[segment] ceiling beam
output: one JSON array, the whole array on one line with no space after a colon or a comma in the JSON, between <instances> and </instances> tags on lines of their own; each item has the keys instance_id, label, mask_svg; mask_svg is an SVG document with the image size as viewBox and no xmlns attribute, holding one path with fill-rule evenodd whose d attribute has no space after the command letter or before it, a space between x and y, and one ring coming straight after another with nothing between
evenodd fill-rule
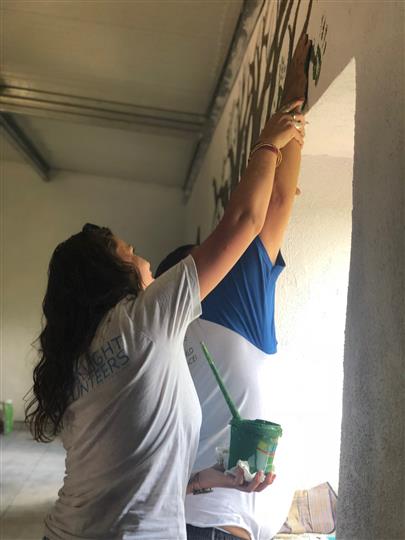
<instances>
[{"instance_id":1,"label":"ceiling beam","mask_svg":"<svg viewBox=\"0 0 405 540\"><path fill-rule=\"evenodd\" d=\"M0 113L0 126L6 138L16 149L31 165L44 181L49 181L51 169L49 165L42 155L23 131L17 124L10 114Z\"/></svg>"},{"instance_id":2,"label":"ceiling beam","mask_svg":"<svg viewBox=\"0 0 405 540\"><path fill-rule=\"evenodd\" d=\"M193 136L197 138L201 136L206 117L198 114L152 108L64 94L30 89L6 84L3 77L2 85L0 82L0 112L25 115L51 119L126 130L162 134L183 138Z\"/></svg>"}]
</instances>

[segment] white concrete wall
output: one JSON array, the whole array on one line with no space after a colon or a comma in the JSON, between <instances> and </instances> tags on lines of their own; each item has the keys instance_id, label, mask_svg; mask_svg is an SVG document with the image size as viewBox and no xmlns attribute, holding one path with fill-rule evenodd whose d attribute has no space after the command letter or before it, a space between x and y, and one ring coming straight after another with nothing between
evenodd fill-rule
<instances>
[{"instance_id":1,"label":"white concrete wall","mask_svg":"<svg viewBox=\"0 0 405 540\"><path fill-rule=\"evenodd\" d=\"M338 487L343 378L343 354L350 252L351 226L351 212L353 161L349 159L324 156L304 156L300 178L302 194L297 200L284 244L283 252L287 266L278 283L276 310L279 346L274 362L280 365L276 383L280 404L280 415L287 414L291 417L290 428L294 432L296 465L296 488L309 488L328 480L336 491Z\"/></svg>"},{"instance_id":2,"label":"white concrete wall","mask_svg":"<svg viewBox=\"0 0 405 540\"><path fill-rule=\"evenodd\" d=\"M278 354L272 358L272 388L273 419L289 429L290 448L284 450L291 456L290 478L282 480L298 489L311 487L328 480L337 491L338 486L343 380L343 355L351 234L355 91L355 67L352 63L323 94L308 114L309 124L307 130L308 148L304 147L299 184L303 194L297 198L292 218L283 247L287 267L279 279L277 290L276 323L279 343ZM214 202L212 180L221 178L223 162L227 149L227 135L232 122L233 106L239 95L244 66L231 94L214 136L187 207L187 229L190 241L194 240L197 226L201 227L202 238L208 235L213 226ZM309 24L317 33L321 15L314 11L315 24ZM255 35L245 57L245 64L250 60L255 39ZM340 128L331 131L331 123Z\"/></svg>"},{"instance_id":3,"label":"white concrete wall","mask_svg":"<svg viewBox=\"0 0 405 540\"><path fill-rule=\"evenodd\" d=\"M162 255L183 240L184 224L183 220L184 210L180 190L108 178L93 177L64 172L59 173L51 182L45 183L36 176L29 167L22 163L7 162L2 164L1 173L2 215L2 237L1 242L2 260L1 305L2 313L1 374L2 381L0 399L12 399L15 406L15 415L18 420L23 420L23 396L32 383L32 367L36 357L33 349L30 345L39 334L41 321L41 305L46 285L47 267L53 250L58 243L78 231L86 221L108 226L118 235L133 243L139 253L146 257L155 268Z\"/></svg>"},{"instance_id":4,"label":"white concrete wall","mask_svg":"<svg viewBox=\"0 0 405 540\"><path fill-rule=\"evenodd\" d=\"M342 397L344 331L350 254L353 160L347 157L303 156L300 180L302 195L296 199L293 215L282 250L288 266L279 279L276 302L276 315L279 352L270 360L276 367L272 372L272 389L274 408L273 420L289 426L296 447L290 451L296 462L292 469L296 489L312 487L327 480L338 489ZM210 185L201 178L196 190L210 192ZM193 232L198 224L189 213L187 230ZM209 229L210 221L206 220L202 231Z\"/></svg>"},{"instance_id":5,"label":"white concrete wall","mask_svg":"<svg viewBox=\"0 0 405 540\"><path fill-rule=\"evenodd\" d=\"M353 197L353 231L346 331L343 423L338 518L338 539L401 540L405 537L405 394L404 389L405 355L404 287L405 249L405 61L404 54L405 32L405 3L401 2L359 2L346 18L347 40L352 41L356 60L357 95ZM338 20L340 27L346 22Z\"/></svg>"}]
</instances>

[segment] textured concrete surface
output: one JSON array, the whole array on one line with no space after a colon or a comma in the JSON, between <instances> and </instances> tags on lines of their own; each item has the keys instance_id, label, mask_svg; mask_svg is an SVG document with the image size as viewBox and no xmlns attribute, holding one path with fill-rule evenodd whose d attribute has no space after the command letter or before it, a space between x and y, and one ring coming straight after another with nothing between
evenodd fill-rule
<instances>
[{"instance_id":1,"label":"textured concrete surface","mask_svg":"<svg viewBox=\"0 0 405 540\"><path fill-rule=\"evenodd\" d=\"M345 345L343 419L338 518L338 538L345 540L401 540L405 539L404 430L405 421L404 382L404 164L404 4L400 2L358 3L351 13L357 35L353 35L357 86L353 202L353 230Z\"/></svg>"}]
</instances>

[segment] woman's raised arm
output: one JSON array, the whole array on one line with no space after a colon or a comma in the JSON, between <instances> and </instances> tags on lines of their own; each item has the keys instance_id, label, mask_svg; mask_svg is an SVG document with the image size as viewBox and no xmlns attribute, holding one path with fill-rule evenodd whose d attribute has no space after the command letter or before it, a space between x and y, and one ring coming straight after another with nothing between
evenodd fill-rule
<instances>
[{"instance_id":1,"label":"woman's raised arm","mask_svg":"<svg viewBox=\"0 0 405 540\"><path fill-rule=\"evenodd\" d=\"M294 138L299 144L303 144L303 136L296 127L296 122L304 123L304 116L296 113L295 122L289 113L283 113L279 112L272 116L267 123L263 131L265 136L260 139L267 145L254 152L250 160L247 168L241 180L233 192L222 219L208 238L199 246L193 249L192 255L196 264L199 279L201 300L206 297L224 277L238 260L256 236L262 231L264 224L272 192L277 160L277 150L272 152L271 145L279 151ZM302 100L298 100L290 104L290 110L294 110L302 104Z\"/></svg>"}]
</instances>

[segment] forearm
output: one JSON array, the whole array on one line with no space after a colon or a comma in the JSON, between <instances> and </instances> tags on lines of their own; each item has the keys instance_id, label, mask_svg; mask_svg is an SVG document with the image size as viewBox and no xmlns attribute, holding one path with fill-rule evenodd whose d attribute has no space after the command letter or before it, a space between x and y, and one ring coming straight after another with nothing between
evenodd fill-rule
<instances>
[{"instance_id":1,"label":"forearm","mask_svg":"<svg viewBox=\"0 0 405 540\"><path fill-rule=\"evenodd\" d=\"M260 235L262 241L268 253L272 263L275 263L277 256L282 244L294 203L300 167L301 157L301 146L295 141L291 141L286 147L282 149L283 159L276 172L273 190L264 225Z\"/></svg>"},{"instance_id":2,"label":"forearm","mask_svg":"<svg viewBox=\"0 0 405 540\"><path fill-rule=\"evenodd\" d=\"M300 166L301 156L301 146L293 140L286 146L282 150L283 159L281 164L277 171L271 204L285 204L291 208L295 197ZM303 32L299 39L292 59L288 67L281 103L281 108L285 107L298 96L304 97L307 93L308 87L308 73L309 61L312 43L308 38L307 34ZM302 107L299 107L292 112L302 111ZM305 124L301 128L303 134L305 134Z\"/></svg>"},{"instance_id":3,"label":"forearm","mask_svg":"<svg viewBox=\"0 0 405 540\"><path fill-rule=\"evenodd\" d=\"M256 234L260 231L263 225L272 193L274 184L277 157L273 152L263 149L253 153L246 170L232 195L223 217L233 223L241 219L241 217L248 217L248 221L254 224Z\"/></svg>"},{"instance_id":4,"label":"forearm","mask_svg":"<svg viewBox=\"0 0 405 540\"><path fill-rule=\"evenodd\" d=\"M214 488L226 488L235 489L246 492L262 491L272 484L275 478L273 472L266 475L261 471L257 472L254 477L250 482L245 482L244 477L244 472L239 466L235 472L235 476L224 473L223 469L218 466L214 466L209 468L201 470L190 478L187 488L187 494L196 494L209 492Z\"/></svg>"},{"instance_id":5,"label":"forearm","mask_svg":"<svg viewBox=\"0 0 405 540\"><path fill-rule=\"evenodd\" d=\"M283 158L281 163L276 172L272 196L272 202L281 204L284 203L292 203L295 197L300 169L301 159L301 146L295 141L291 141L282 151Z\"/></svg>"},{"instance_id":6,"label":"forearm","mask_svg":"<svg viewBox=\"0 0 405 540\"><path fill-rule=\"evenodd\" d=\"M190 494L196 491L207 490L220 487L229 487L232 482L231 477L226 476L222 470L214 466L209 468L204 469L195 474L190 477L187 487L187 494Z\"/></svg>"}]
</instances>

